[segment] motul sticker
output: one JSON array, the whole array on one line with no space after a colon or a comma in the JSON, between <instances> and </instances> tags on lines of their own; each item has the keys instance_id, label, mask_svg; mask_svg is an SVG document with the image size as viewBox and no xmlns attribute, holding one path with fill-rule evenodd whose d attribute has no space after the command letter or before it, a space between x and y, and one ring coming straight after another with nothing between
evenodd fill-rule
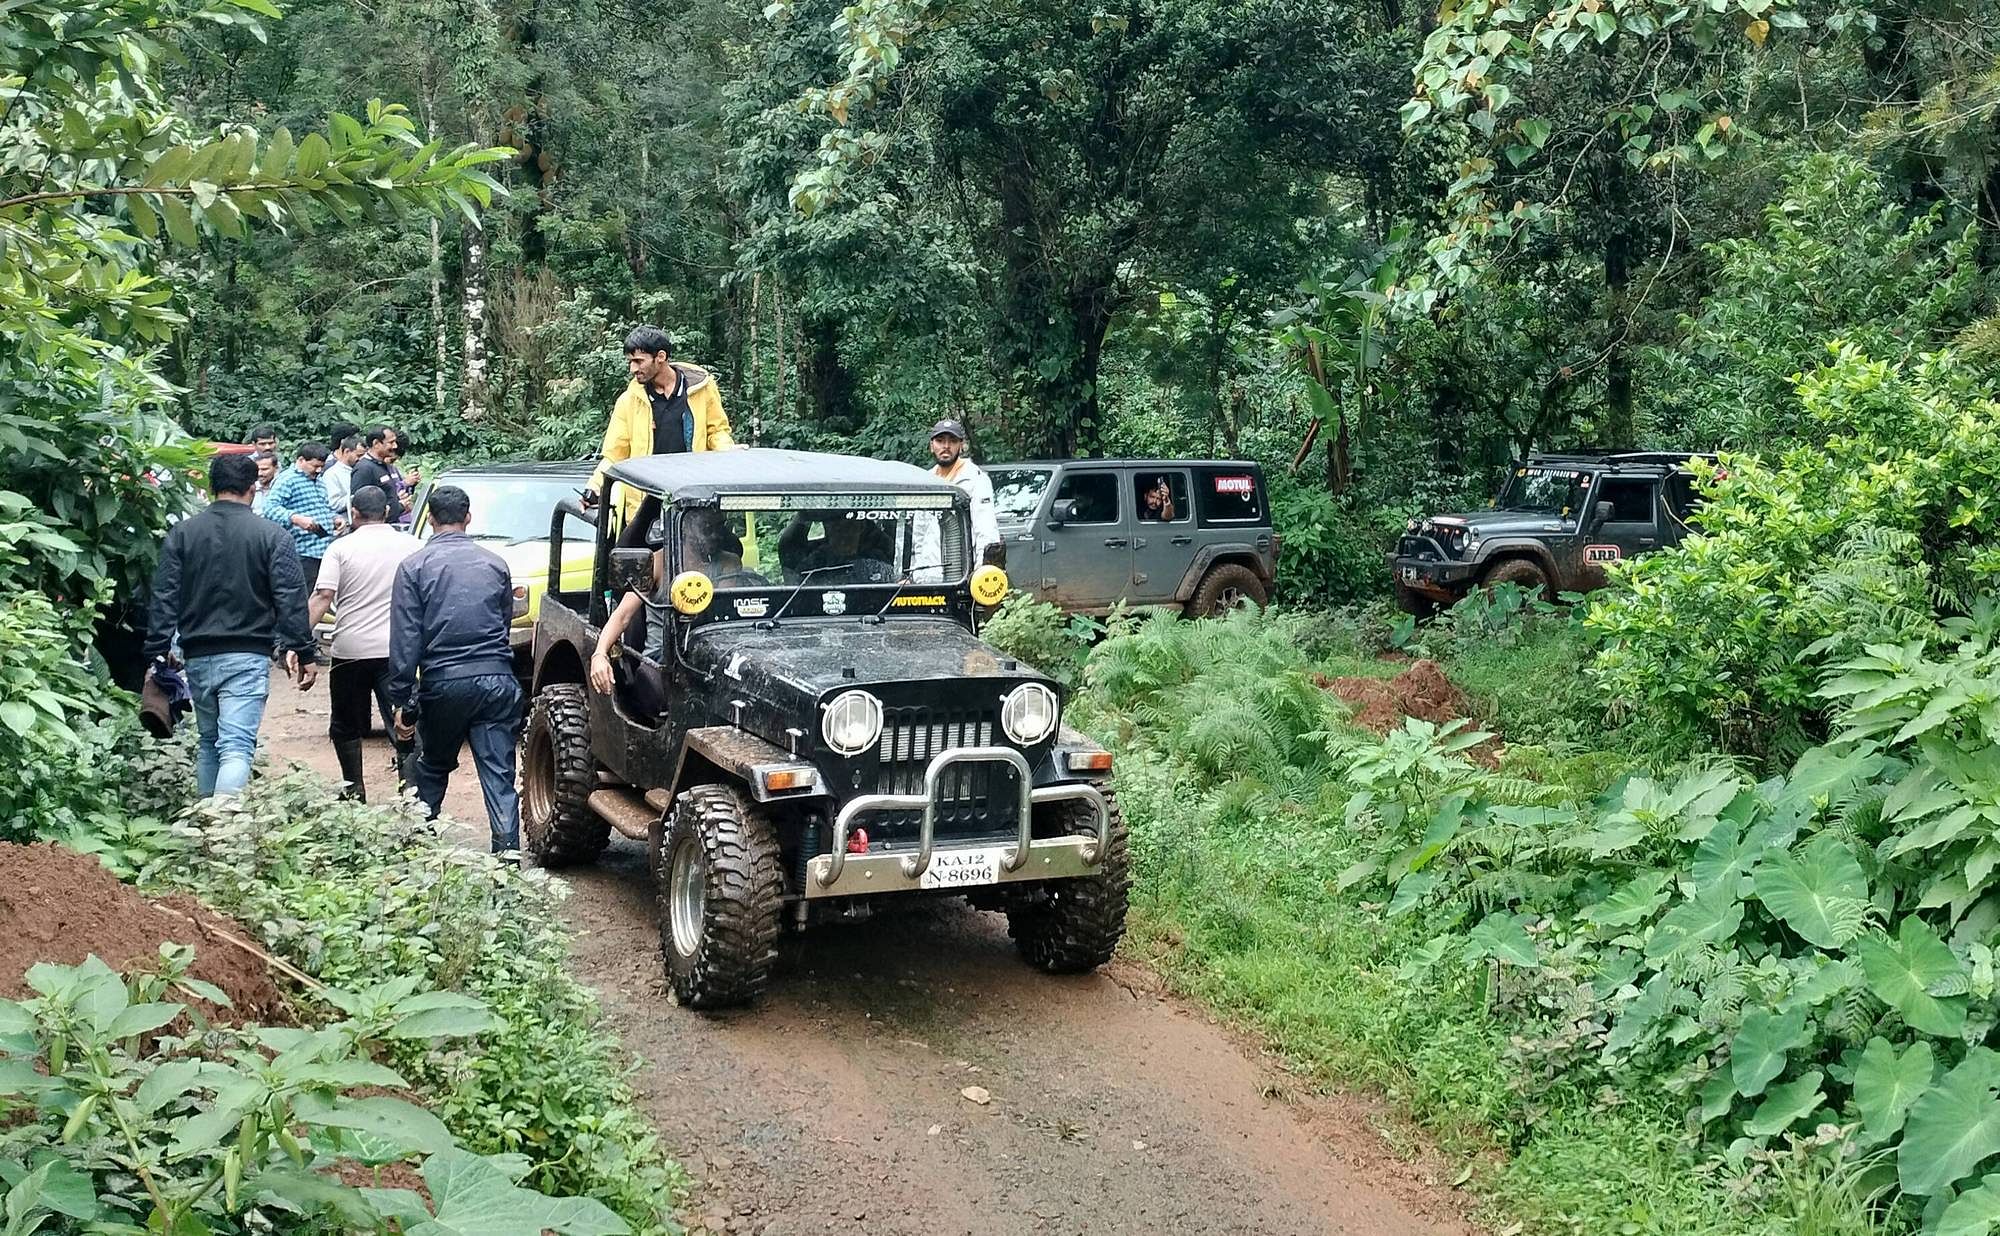
<instances>
[{"instance_id":1,"label":"motul sticker","mask_svg":"<svg viewBox=\"0 0 2000 1236\"><path fill-rule=\"evenodd\" d=\"M1586 545L1583 551L1584 562L1592 564L1598 564L1618 561L1623 557L1620 546L1608 544Z\"/></svg>"},{"instance_id":2,"label":"motul sticker","mask_svg":"<svg viewBox=\"0 0 2000 1236\"><path fill-rule=\"evenodd\" d=\"M1215 493L1228 495L1249 496L1254 492L1254 479L1250 476L1216 476L1214 480Z\"/></svg>"}]
</instances>

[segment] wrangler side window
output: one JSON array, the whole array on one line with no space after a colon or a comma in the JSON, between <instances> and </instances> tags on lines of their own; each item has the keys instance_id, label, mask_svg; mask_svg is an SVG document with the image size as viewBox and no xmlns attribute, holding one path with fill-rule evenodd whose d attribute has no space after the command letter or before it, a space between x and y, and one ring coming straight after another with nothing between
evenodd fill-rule
<instances>
[{"instance_id":1,"label":"wrangler side window","mask_svg":"<svg viewBox=\"0 0 2000 1236\"><path fill-rule=\"evenodd\" d=\"M1655 522L1655 485L1652 481L1627 478L1607 478L1601 483L1594 502L1611 502L1615 508L1606 522L1614 524L1639 524L1650 525Z\"/></svg>"},{"instance_id":2,"label":"wrangler side window","mask_svg":"<svg viewBox=\"0 0 2000 1236\"><path fill-rule=\"evenodd\" d=\"M1072 472L1064 477L1057 496L1057 502L1069 500L1076 503L1072 524L1116 524L1120 520L1117 474L1108 472Z\"/></svg>"}]
</instances>

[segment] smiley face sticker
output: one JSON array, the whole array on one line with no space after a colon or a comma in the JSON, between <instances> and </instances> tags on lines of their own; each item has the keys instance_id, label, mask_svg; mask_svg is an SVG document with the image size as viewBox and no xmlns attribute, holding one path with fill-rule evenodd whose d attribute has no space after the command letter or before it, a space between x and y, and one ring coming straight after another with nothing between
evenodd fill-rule
<instances>
[{"instance_id":1,"label":"smiley face sticker","mask_svg":"<svg viewBox=\"0 0 2000 1236\"><path fill-rule=\"evenodd\" d=\"M710 577L695 571L687 571L678 575L672 580L669 590L672 606L682 614L692 616L704 612L713 601L714 587Z\"/></svg>"},{"instance_id":2,"label":"smiley face sticker","mask_svg":"<svg viewBox=\"0 0 2000 1236\"><path fill-rule=\"evenodd\" d=\"M988 565L981 568L972 575L969 584L973 600L983 606L997 606L1007 595L1009 583L1006 573L998 566Z\"/></svg>"}]
</instances>

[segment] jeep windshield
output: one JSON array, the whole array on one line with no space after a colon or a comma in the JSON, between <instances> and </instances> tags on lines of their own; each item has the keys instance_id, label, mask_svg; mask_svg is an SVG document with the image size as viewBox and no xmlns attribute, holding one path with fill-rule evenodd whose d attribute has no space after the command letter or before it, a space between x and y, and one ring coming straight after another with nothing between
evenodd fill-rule
<instances>
[{"instance_id":1,"label":"jeep windshield","mask_svg":"<svg viewBox=\"0 0 2000 1236\"><path fill-rule=\"evenodd\" d=\"M971 567L965 515L951 507L948 495L844 495L816 493L771 495L723 495L719 507L690 508L680 512L676 572L697 571L710 577L717 591L769 590L780 600L797 588L839 589L876 585L892 587L902 583L940 585L963 583Z\"/></svg>"},{"instance_id":2,"label":"jeep windshield","mask_svg":"<svg viewBox=\"0 0 2000 1236\"><path fill-rule=\"evenodd\" d=\"M1567 515L1580 508L1589 488L1590 473L1566 469L1559 470L1530 465L1518 466L1494 505L1497 509L1552 515Z\"/></svg>"}]
</instances>

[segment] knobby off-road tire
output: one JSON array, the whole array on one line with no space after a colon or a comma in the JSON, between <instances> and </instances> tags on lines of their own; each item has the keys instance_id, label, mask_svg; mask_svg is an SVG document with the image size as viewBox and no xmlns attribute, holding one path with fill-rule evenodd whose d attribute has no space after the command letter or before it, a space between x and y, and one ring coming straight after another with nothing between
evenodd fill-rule
<instances>
[{"instance_id":1,"label":"knobby off-road tire","mask_svg":"<svg viewBox=\"0 0 2000 1236\"><path fill-rule=\"evenodd\" d=\"M1431 596L1401 583L1395 583L1394 594L1398 608L1422 621L1427 621L1435 617L1441 608L1440 602Z\"/></svg>"},{"instance_id":2,"label":"knobby off-road tire","mask_svg":"<svg viewBox=\"0 0 2000 1236\"><path fill-rule=\"evenodd\" d=\"M1225 563L1211 568L1203 577L1188 607L1189 616L1198 618L1221 617L1246 600L1253 602L1260 608L1267 604L1268 593L1262 581L1253 571L1239 564Z\"/></svg>"},{"instance_id":3,"label":"knobby off-road tire","mask_svg":"<svg viewBox=\"0 0 2000 1236\"><path fill-rule=\"evenodd\" d=\"M750 1002L763 991L775 960L783 891L779 844L772 823L734 787L711 785L684 790L664 817L652 825L650 846L657 891L659 928L667 978L679 1003L696 1009L716 1009Z\"/></svg>"},{"instance_id":4,"label":"knobby off-road tire","mask_svg":"<svg viewBox=\"0 0 2000 1236\"><path fill-rule=\"evenodd\" d=\"M1539 585L1542 589L1542 600L1553 600L1549 578L1540 565L1528 559L1516 558L1502 561L1487 571L1481 580L1481 585L1490 589L1493 585L1501 583L1514 583L1526 591L1530 591Z\"/></svg>"},{"instance_id":5,"label":"knobby off-road tire","mask_svg":"<svg viewBox=\"0 0 2000 1236\"><path fill-rule=\"evenodd\" d=\"M1126 828L1114 793L1104 794L1110 816L1109 843L1097 875L1047 883L1042 897L1008 911L1009 931L1023 957L1037 968L1052 974L1085 973L1109 961L1124 931L1130 883ZM1056 806L1063 832L1072 834L1094 833L1094 815L1085 804L1071 803Z\"/></svg>"},{"instance_id":6,"label":"knobby off-road tire","mask_svg":"<svg viewBox=\"0 0 2000 1236\"><path fill-rule=\"evenodd\" d=\"M524 848L537 865L554 868L594 861L608 844L611 825L588 807L588 797L596 786L597 767L591 747L586 696L581 685L552 683L533 696L522 738L522 773L521 818Z\"/></svg>"}]
</instances>

